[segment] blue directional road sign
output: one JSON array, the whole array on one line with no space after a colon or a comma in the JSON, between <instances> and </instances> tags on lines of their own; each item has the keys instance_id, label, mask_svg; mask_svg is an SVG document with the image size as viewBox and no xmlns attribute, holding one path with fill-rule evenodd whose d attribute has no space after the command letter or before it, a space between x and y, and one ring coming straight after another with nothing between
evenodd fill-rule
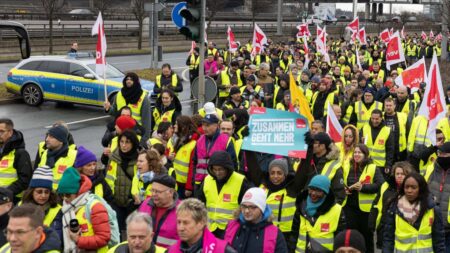
<instances>
[{"instance_id":1,"label":"blue directional road sign","mask_svg":"<svg viewBox=\"0 0 450 253\"><path fill-rule=\"evenodd\" d=\"M171 15L173 23L179 28L180 28L186 25L186 20L182 17L180 16L180 12L181 10L186 8L187 5L186 2L180 2L173 7L172 13Z\"/></svg>"}]
</instances>

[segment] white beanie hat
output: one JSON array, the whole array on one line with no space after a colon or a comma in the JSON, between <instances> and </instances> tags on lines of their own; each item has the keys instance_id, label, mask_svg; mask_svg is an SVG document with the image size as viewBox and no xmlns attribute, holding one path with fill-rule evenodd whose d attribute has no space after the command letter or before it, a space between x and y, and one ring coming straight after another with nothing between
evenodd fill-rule
<instances>
[{"instance_id":1,"label":"white beanie hat","mask_svg":"<svg viewBox=\"0 0 450 253\"><path fill-rule=\"evenodd\" d=\"M260 188L256 187L255 187L248 189L244 195L243 199L242 199L241 203L251 203L255 205L264 213L266 206L266 194L264 190Z\"/></svg>"},{"instance_id":2,"label":"white beanie hat","mask_svg":"<svg viewBox=\"0 0 450 253\"><path fill-rule=\"evenodd\" d=\"M216 109L214 104L211 102L207 102L203 107L205 111L205 114L214 114L216 113Z\"/></svg>"}]
</instances>

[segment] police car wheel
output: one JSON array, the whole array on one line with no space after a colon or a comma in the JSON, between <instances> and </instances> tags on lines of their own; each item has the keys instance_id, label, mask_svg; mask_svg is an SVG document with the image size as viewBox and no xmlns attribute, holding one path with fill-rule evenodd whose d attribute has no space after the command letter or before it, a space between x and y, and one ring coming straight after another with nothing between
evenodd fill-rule
<instances>
[{"instance_id":1,"label":"police car wheel","mask_svg":"<svg viewBox=\"0 0 450 253\"><path fill-rule=\"evenodd\" d=\"M43 94L41 90L37 85L33 84L29 84L25 86L22 92L23 100L24 98L25 103L32 106L36 106L40 105L43 101Z\"/></svg>"}]
</instances>

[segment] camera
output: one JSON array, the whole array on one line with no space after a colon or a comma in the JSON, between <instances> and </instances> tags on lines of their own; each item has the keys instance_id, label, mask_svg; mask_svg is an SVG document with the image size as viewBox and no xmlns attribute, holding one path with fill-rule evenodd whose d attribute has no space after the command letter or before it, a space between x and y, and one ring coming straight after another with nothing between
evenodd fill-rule
<instances>
[{"instance_id":1,"label":"camera","mask_svg":"<svg viewBox=\"0 0 450 253\"><path fill-rule=\"evenodd\" d=\"M69 227L70 231L74 233L78 233L79 229L80 231L80 226L78 220L76 219L71 219L69 223Z\"/></svg>"}]
</instances>

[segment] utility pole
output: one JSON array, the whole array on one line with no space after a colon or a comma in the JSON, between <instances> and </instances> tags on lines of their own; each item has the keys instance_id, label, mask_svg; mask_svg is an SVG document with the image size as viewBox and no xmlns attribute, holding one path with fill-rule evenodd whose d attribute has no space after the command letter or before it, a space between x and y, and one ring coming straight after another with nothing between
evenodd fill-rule
<instances>
[{"instance_id":1,"label":"utility pole","mask_svg":"<svg viewBox=\"0 0 450 253\"><path fill-rule=\"evenodd\" d=\"M441 61L446 61L449 53L447 50L448 50L448 38L447 34L449 30L448 31L448 27L450 16L449 10L450 6L450 0L443 0L442 2L443 6L442 21L441 31L442 37L441 46L442 52L441 57Z\"/></svg>"},{"instance_id":2,"label":"utility pole","mask_svg":"<svg viewBox=\"0 0 450 253\"><path fill-rule=\"evenodd\" d=\"M357 14L357 8L358 0L353 0L353 4L352 8L353 6L352 10L353 12L353 16L354 20L358 15Z\"/></svg>"},{"instance_id":3,"label":"utility pole","mask_svg":"<svg viewBox=\"0 0 450 253\"><path fill-rule=\"evenodd\" d=\"M284 34L283 33L282 30L282 12L283 0L278 0L278 4L277 19L277 33L275 34L280 35Z\"/></svg>"},{"instance_id":4,"label":"utility pole","mask_svg":"<svg viewBox=\"0 0 450 253\"><path fill-rule=\"evenodd\" d=\"M198 79L199 77L198 94L198 108L204 107L203 106L205 102L205 79L204 70L205 48L205 20L206 4L206 0L201 0L201 7L200 20L201 24L200 35L200 53L199 74Z\"/></svg>"},{"instance_id":5,"label":"utility pole","mask_svg":"<svg viewBox=\"0 0 450 253\"><path fill-rule=\"evenodd\" d=\"M153 13L152 11L153 19L153 28L152 35L153 33L152 40L153 40L152 45L153 45L152 50L152 68L157 69L158 67L158 21L158 11L157 7L158 3L158 0L155 0L153 4Z\"/></svg>"}]
</instances>

